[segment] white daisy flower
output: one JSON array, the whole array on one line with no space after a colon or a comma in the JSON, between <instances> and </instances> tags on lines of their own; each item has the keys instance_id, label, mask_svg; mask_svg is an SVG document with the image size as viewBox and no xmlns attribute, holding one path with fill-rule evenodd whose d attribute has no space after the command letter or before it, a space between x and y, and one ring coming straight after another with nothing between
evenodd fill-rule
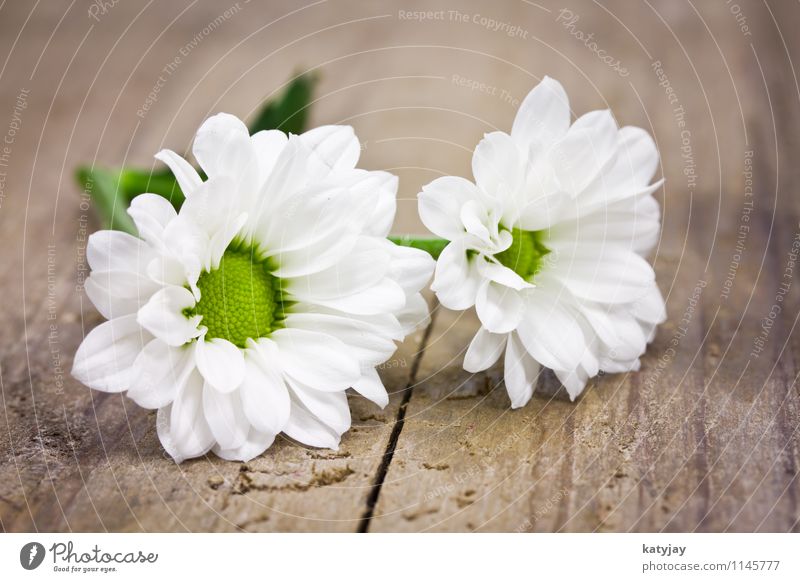
<instances>
[{"instance_id":1,"label":"white daisy flower","mask_svg":"<svg viewBox=\"0 0 800 582\"><path fill-rule=\"evenodd\" d=\"M432 288L443 306L460 311L475 305L482 326L467 350L463 367L473 373L493 366L505 349L505 384L514 408L522 406L530 400L541 365L553 369L573 400L599 371L618 372L636 369L657 324L665 320L665 307L651 266L644 258L659 240L660 208L652 194L663 182L650 183L660 160L655 144L647 132L637 127L618 127L609 110L588 112L571 124L567 94L558 82L547 77L523 100L510 133L494 132L486 135L473 153L472 168L476 183L457 177L442 177L428 184L418 196L421 219L432 232L450 241L438 260Z\"/></svg>"},{"instance_id":2,"label":"white daisy flower","mask_svg":"<svg viewBox=\"0 0 800 582\"><path fill-rule=\"evenodd\" d=\"M129 210L141 238L115 231L99 231L90 237L87 253L92 272L85 285L86 293L107 321L87 334L77 353L72 374L89 387L108 392L125 392L141 407L158 409L157 432L164 447L177 462L212 451L225 459L248 460L265 451L280 431L308 446L335 448L351 421L345 390L350 387L383 407L389 399L375 368L392 356L397 341L427 319L427 306L419 292L433 271L433 260L423 251L397 246L385 239L395 216L396 176L355 169L361 147L350 126L324 126L297 136L266 130L250 136L245 125L233 115L219 114L207 120L196 134L192 152L208 178L205 182L185 159L166 149L155 156L170 167L187 198L178 214L166 199L148 193L135 197Z\"/></svg>"}]
</instances>

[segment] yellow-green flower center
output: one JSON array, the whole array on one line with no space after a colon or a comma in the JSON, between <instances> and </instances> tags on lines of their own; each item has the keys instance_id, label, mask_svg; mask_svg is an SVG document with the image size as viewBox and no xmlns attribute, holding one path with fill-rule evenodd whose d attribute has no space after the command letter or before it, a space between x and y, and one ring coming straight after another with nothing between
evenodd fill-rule
<instances>
[{"instance_id":1,"label":"yellow-green flower center","mask_svg":"<svg viewBox=\"0 0 800 582\"><path fill-rule=\"evenodd\" d=\"M270 269L266 261L259 260L250 249L229 248L223 255L218 268L200 275L197 284L202 296L193 309L187 311L187 315L202 315L201 324L208 329L207 338L223 338L240 347L246 347L246 339L263 337L281 326L284 305L281 296L281 280L270 273Z\"/></svg>"},{"instance_id":2,"label":"yellow-green flower center","mask_svg":"<svg viewBox=\"0 0 800 582\"><path fill-rule=\"evenodd\" d=\"M546 231L526 231L514 228L511 230L512 236L512 242L511 247L493 256L503 265L513 270L525 280L530 280L541 268L544 262L544 257L551 252L542 242L545 237Z\"/></svg>"}]
</instances>

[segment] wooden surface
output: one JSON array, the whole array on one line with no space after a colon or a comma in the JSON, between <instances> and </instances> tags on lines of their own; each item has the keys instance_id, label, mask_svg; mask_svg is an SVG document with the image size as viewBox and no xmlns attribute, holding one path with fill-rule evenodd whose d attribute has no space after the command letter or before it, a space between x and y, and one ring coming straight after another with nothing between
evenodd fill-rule
<instances>
[{"instance_id":1,"label":"wooden surface","mask_svg":"<svg viewBox=\"0 0 800 582\"><path fill-rule=\"evenodd\" d=\"M451 14L453 3L421 2L217 3L120 1L92 19L84 2L0 3L0 135L13 134L0 173L0 389L0 524L5 531L230 531L797 531L800 404L797 322L800 293L791 254L800 208L800 93L793 64L800 64L800 7L796 2L718 1L571 2L576 21L567 27L560 3L518 1L458 3L465 22ZM637 374L600 377L574 405L565 398L553 376L545 373L529 406L511 412L498 367L473 377L460 369L463 352L476 327L476 315L435 308L432 326L410 337L382 372L393 398L384 411L353 394L353 426L338 452L306 449L281 437L267 453L245 465L207 457L177 466L164 456L155 433L155 416L119 396L91 392L67 376L82 336L102 320L76 287L85 264L82 238L98 225L71 178L77 163L150 165L158 148L186 149L198 124L211 112L228 111L247 117L297 69L323 73L313 123L351 123L364 143L361 167L394 171L401 179L397 232L422 232L414 198L421 185L442 174L469 175L470 152L484 132L510 127L518 100L546 73L565 84L576 113L610 106L621 124L638 124L653 132L662 153L664 231L653 260L670 313ZM180 55L148 111L137 115L167 65ZM619 60L624 76L601 60L578 32L592 35L597 49ZM444 10L443 19L423 22L407 19L399 11ZM482 16L509 25L492 31ZM491 87L470 90L464 79ZM659 60L667 81L654 69Z\"/></svg>"}]
</instances>

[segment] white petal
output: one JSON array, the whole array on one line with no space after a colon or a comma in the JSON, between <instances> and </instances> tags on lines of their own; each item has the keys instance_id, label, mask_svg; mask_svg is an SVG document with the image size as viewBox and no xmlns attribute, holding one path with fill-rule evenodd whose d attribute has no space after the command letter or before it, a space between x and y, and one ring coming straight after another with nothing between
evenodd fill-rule
<instances>
[{"instance_id":1,"label":"white petal","mask_svg":"<svg viewBox=\"0 0 800 582\"><path fill-rule=\"evenodd\" d=\"M638 319L646 323L657 324L663 323L667 317L665 302L663 297L657 285L654 283L646 294L633 305L632 313Z\"/></svg>"},{"instance_id":2,"label":"white petal","mask_svg":"<svg viewBox=\"0 0 800 582\"><path fill-rule=\"evenodd\" d=\"M574 197L587 187L595 178L614 158L617 133L617 125L608 110L587 113L576 121L564 137L555 144L548 155L558 181L562 189Z\"/></svg>"},{"instance_id":3,"label":"white petal","mask_svg":"<svg viewBox=\"0 0 800 582\"><path fill-rule=\"evenodd\" d=\"M366 176L360 179L355 183L347 184L350 190L363 195L373 197L376 203L373 211L365 223L365 234L371 234L375 236L386 237L389 233L395 218L396 210L396 198L398 186L398 179L395 175L381 171L365 172Z\"/></svg>"},{"instance_id":4,"label":"white petal","mask_svg":"<svg viewBox=\"0 0 800 582\"><path fill-rule=\"evenodd\" d=\"M463 366L465 370L471 373L476 373L487 369L493 365L499 358L506 346L508 334L494 334L481 327L472 340L467 350L464 360Z\"/></svg>"},{"instance_id":5,"label":"white petal","mask_svg":"<svg viewBox=\"0 0 800 582\"><path fill-rule=\"evenodd\" d=\"M266 432L260 432L253 428L251 428L244 443L237 447L228 449L223 448L219 445L215 445L213 449L214 453L225 460L247 462L263 453L271 446L275 438L275 434Z\"/></svg>"},{"instance_id":6,"label":"white petal","mask_svg":"<svg viewBox=\"0 0 800 582\"><path fill-rule=\"evenodd\" d=\"M203 409L203 378L198 372L193 371L173 402L170 406L159 410L158 420L157 424L159 437L164 447L173 457L177 462L202 455L209 451L215 442L205 417Z\"/></svg>"},{"instance_id":7,"label":"white petal","mask_svg":"<svg viewBox=\"0 0 800 582\"><path fill-rule=\"evenodd\" d=\"M634 252L608 245L604 248L579 247L572 250L571 256L559 258L557 267L548 272L560 281L576 296L587 300L608 303L615 303L635 301L642 297L652 286L655 276L651 266L640 256Z\"/></svg>"},{"instance_id":8,"label":"white petal","mask_svg":"<svg viewBox=\"0 0 800 582\"><path fill-rule=\"evenodd\" d=\"M476 302L476 311L481 322L486 329L493 333L506 333L514 330L522 319L524 308L524 303L519 291L486 280L479 286Z\"/></svg>"},{"instance_id":9,"label":"white petal","mask_svg":"<svg viewBox=\"0 0 800 582\"><path fill-rule=\"evenodd\" d=\"M364 372L359 380L353 384L353 389L366 398L383 408L388 404L389 400L388 394L378 373L375 369L369 369Z\"/></svg>"},{"instance_id":10,"label":"white petal","mask_svg":"<svg viewBox=\"0 0 800 582\"><path fill-rule=\"evenodd\" d=\"M658 167L659 161L659 155L657 147L651 135L643 129L638 127L627 126L620 129L618 133L618 144L619 150L617 158L615 179L635 187L641 188L647 185L653 177Z\"/></svg>"},{"instance_id":11,"label":"white petal","mask_svg":"<svg viewBox=\"0 0 800 582\"><path fill-rule=\"evenodd\" d=\"M552 369L572 369L579 366L584 352L587 346L583 333L573 314L564 307L565 298L557 295L547 296L543 288L539 287L531 293L531 298L527 301L525 317L516 330L527 351L540 363Z\"/></svg>"},{"instance_id":12,"label":"white petal","mask_svg":"<svg viewBox=\"0 0 800 582\"><path fill-rule=\"evenodd\" d=\"M386 277L375 285L357 293L351 295L329 299L314 299L315 304L357 315L373 315L396 312L404 308L406 301L405 293L398 283Z\"/></svg>"},{"instance_id":13,"label":"white petal","mask_svg":"<svg viewBox=\"0 0 800 582\"><path fill-rule=\"evenodd\" d=\"M296 380L289 376L287 380L289 386L297 401L301 403L306 410L340 436L350 428L351 420L350 410L348 404L346 392L328 392L313 389Z\"/></svg>"},{"instance_id":14,"label":"white petal","mask_svg":"<svg viewBox=\"0 0 800 582\"><path fill-rule=\"evenodd\" d=\"M534 144L546 147L564 135L569 127L570 119L569 101L566 92L559 82L549 77L545 76L543 80L527 95L520 106L513 124L511 134L515 141L527 147Z\"/></svg>"},{"instance_id":15,"label":"white petal","mask_svg":"<svg viewBox=\"0 0 800 582\"><path fill-rule=\"evenodd\" d=\"M184 196L188 198L201 183L202 181L199 175L193 166L182 157L167 148L158 152L154 157L167 165L173 174Z\"/></svg>"},{"instance_id":16,"label":"white petal","mask_svg":"<svg viewBox=\"0 0 800 582\"><path fill-rule=\"evenodd\" d=\"M327 334L299 329L282 328L273 332L270 337L277 345L280 351L281 363L285 374L316 390L331 391L343 390L351 386L361 375L358 363L352 356L343 342Z\"/></svg>"},{"instance_id":17,"label":"white petal","mask_svg":"<svg viewBox=\"0 0 800 582\"><path fill-rule=\"evenodd\" d=\"M539 363L526 352L516 333L511 333L509 339L505 354L504 373L504 378L507 391L511 401L512 408L519 408L527 404L533 393L538 377L540 369Z\"/></svg>"},{"instance_id":18,"label":"white petal","mask_svg":"<svg viewBox=\"0 0 800 582\"><path fill-rule=\"evenodd\" d=\"M403 308L395 313L396 316L402 328L403 336L408 335L418 328L429 325L430 319L430 312L428 304L424 297L419 292L418 293L408 296L406 304Z\"/></svg>"},{"instance_id":19,"label":"white petal","mask_svg":"<svg viewBox=\"0 0 800 582\"><path fill-rule=\"evenodd\" d=\"M245 357L246 373L241 386L242 401L245 413L250 423L256 430L266 433L277 434L282 431L289 417L291 405L288 391L279 366L279 356L277 348L271 340L261 339L258 343L252 342Z\"/></svg>"},{"instance_id":20,"label":"white petal","mask_svg":"<svg viewBox=\"0 0 800 582\"><path fill-rule=\"evenodd\" d=\"M197 341L196 350L196 360L198 369L208 384L220 392L229 393L239 387L245 376L245 360L241 350L230 341L220 338L207 339L201 338Z\"/></svg>"},{"instance_id":21,"label":"white petal","mask_svg":"<svg viewBox=\"0 0 800 582\"><path fill-rule=\"evenodd\" d=\"M285 319L285 327L292 329L301 329L325 334L338 339L346 345L349 352L361 362L376 365L388 359L396 351L396 346L393 340L393 336L396 331L395 327L386 327L356 318L339 315L309 312L311 313L289 313Z\"/></svg>"},{"instance_id":22,"label":"white petal","mask_svg":"<svg viewBox=\"0 0 800 582\"><path fill-rule=\"evenodd\" d=\"M300 137L309 148L324 161L327 166L333 170L348 170L354 168L360 155L360 144L351 126L341 126L329 125L315 128L303 133Z\"/></svg>"},{"instance_id":23,"label":"white petal","mask_svg":"<svg viewBox=\"0 0 800 582\"><path fill-rule=\"evenodd\" d=\"M337 449L340 441L340 436L305 409L297 402L293 402L290 417L284 429L284 433L298 442L311 446L324 448Z\"/></svg>"},{"instance_id":24,"label":"white petal","mask_svg":"<svg viewBox=\"0 0 800 582\"><path fill-rule=\"evenodd\" d=\"M162 408L172 402L194 368L194 351L193 346L170 347L160 339L156 338L149 342L137 357L134 366L135 370L127 396L132 399L140 406L150 409Z\"/></svg>"},{"instance_id":25,"label":"white petal","mask_svg":"<svg viewBox=\"0 0 800 582\"><path fill-rule=\"evenodd\" d=\"M566 370L555 370L556 375L566 389L570 397L570 399L574 401L577 397L585 388L589 378L588 375L579 368L565 371Z\"/></svg>"},{"instance_id":26,"label":"white petal","mask_svg":"<svg viewBox=\"0 0 800 582\"><path fill-rule=\"evenodd\" d=\"M421 290L427 283L433 273L435 262L427 252L418 249L396 245L390 243L389 248L392 258L389 271L391 277L397 281L405 291L415 293Z\"/></svg>"},{"instance_id":27,"label":"white petal","mask_svg":"<svg viewBox=\"0 0 800 582\"><path fill-rule=\"evenodd\" d=\"M475 185L467 180L459 177L446 176L437 179L423 187L422 191L418 196L419 215L426 227L435 234L448 240L453 240L464 234L465 230L460 218L462 205L471 200L482 200L483 196Z\"/></svg>"},{"instance_id":28,"label":"white petal","mask_svg":"<svg viewBox=\"0 0 800 582\"><path fill-rule=\"evenodd\" d=\"M501 199L511 194L512 196L519 191L523 180L525 167L518 148L516 144L509 135L502 132L494 132L485 135L475 149L472 159L472 169L475 180L479 188L491 196ZM512 204L520 202L510 198L506 201Z\"/></svg>"},{"instance_id":29,"label":"white petal","mask_svg":"<svg viewBox=\"0 0 800 582\"><path fill-rule=\"evenodd\" d=\"M93 233L89 238L86 253L87 261L93 271L122 271L143 273L147 264L154 255L154 251L142 240L127 233L117 231L103 230Z\"/></svg>"},{"instance_id":30,"label":"white petal","mask_svg":"<svg viewBox=\"0 0 800 582\"><path fill-rule=\"evenodd\" d=\"M171 346L180 346L201 334L198 325L201 319L199 315L188 317L182 311L195 306L195 299L191 292L183 287L173 286L168 286L157 292L138 312L136 319L140 325Z\"/></svg>"},{"instance_id":31,"label":"white petal","mask_svg":"<svg viewBox=\"0 0 800 582\"><path fill-rule=\"evenodd\" d=\"M127 211L133 220L137 228L139 236L150 243L162 249L166 248L164 237L164 232L167 226L177 215L175 209L171 203L163 197L155 194L145 193L134 197Z\"/></svg>"},{"instance_id":32,"label":"white petal","mask_svg":"<svg viewBox=\"0 0 800 582\"><path fill-rule=\"evenodd\" d=\"M511 269L501 264L495 262L484 260L477 261L478 272L485 278L502 285L518 291L524 289L533 288L534 285L526 281Z\"/></svg>"},{"instance_id":33,"label":"white petal","mask_svg":"<svg viewBox=\"0 0 800 582\"><path fill-rule=\"evenodd\" d=\"M134 313L161 287L149 278L140 273L133 271L94 271L86 280L84 286L87 295L98 310L107 320Z\"/></svg>"},{"instance_id":34,"label":"white petal","mask_svg":"<svg viewBox=\"0 0 800 582\"><path fill-rule=\"evenodd\" d=\"M230 449L237 448L244 443L250 430L250 425L244 413L240 395L238 391L227 393L220 392L206 381L203 388L203 412L209 427L216 441L222 449Z\"/></svg>"},{"instance_id":35,"label":"white petal","mask_svg":"<svg viewBox=\"0 0 800 582\"><path fill-rule=\"evenodd\" d=\"M377 284L384 278L389 266L390 254L386 248L365 237L362 244L358 245L346 259L320 272L293 278L286 282L287 291L294 297L302 301L310 301L332 299L359 293Z\"/></svg>"},{"instance_id":36,"label":"white petal","mask_svg":"<svg viewBox=\"0 0 800 582\"><path fill-rule=\"evenodd\" d=\"M248 148L253 151L249 133L244 123L234 116L226 113L219 113L207 119L198 130L193 143L193 154L196 159L209 178L221 175L235 176L242 168L241 163L247 164L247 160L237 159Z\"/></svg>"},{"instance_id":37,"label":"white petal","mask_svg":"<svg viewBox=\"0 0 800 582\"><path fill-rule=\"evenodd\" d=\"M107 392L120 392L129 388L134 372L133 365L140 351L152 337L137 324L135 315L127 315L103 323L92 330L83 340L76 353L71 374L88 387Z\"/></svg>"},{"instance_id":38,"label":"white petal","mask_svg":"<svg viewBox=\"0 0 800 582\"><path fill-rule=\"evenodd\" d=\"M474 257L468 257L466 247L459 241L454 241L447 245L440 255L435 268L435 276L431 288L435 293L440 302L449 309L458 310L466 309L475 304L478 288L481 278L476 265L478 259Z\"/></svg>"},{"instance_id":39,"label":"white petal","mask_svg":"<svg viewBox=\"0 0 800 582\"><path fill-rule=\"evenodd\" d=\"M288 141L288 136L280 130L264 130L256 133L251 136L251 140L260 169L262 180L266 180L271 173L282 151Z\"/></svg>"}]
</instances>

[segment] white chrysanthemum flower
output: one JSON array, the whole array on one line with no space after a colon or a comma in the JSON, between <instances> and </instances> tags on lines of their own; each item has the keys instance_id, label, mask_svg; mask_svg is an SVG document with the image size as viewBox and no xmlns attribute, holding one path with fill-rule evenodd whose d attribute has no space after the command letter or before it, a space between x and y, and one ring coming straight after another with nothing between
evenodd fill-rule
<instances>
[{"instance_id":1,"label":"white chrysanthemum flower","mask_svg":"<svg viewBox=\"0 0 800 582\"><path fill-rule=\"evenodd\" d=\"M280 431L310 446L336 448L351 419L345 390L350 387L383 407L389 399L375 368L394 353L397 341L427 319L427 305L419 293L433 270L433 260L422 251L397 246L385 239L395 216L396 176L355 169L361 147L350 126L324 126L297 136L266 130L250 136L245 125L232 115L220 114L206 120L196 135L192 152L209 179L204 181L187 161L167 149L155 156L170 167L187 199L177 214L168 201L151 193L135 197L129 210L141 238L112 230L91 235L87 253L92 272L85 285L86 293L107 321L88 334L77 352L72 373L87 386L107 392L124 392L141 406L158 409L157 429L162 445L177 462L212 451L229 460L249 460L267 449Z\"/></svg>"},{"instance_id":2,"label":"white chrysanthemum flower","mask_svg":"<svg viewBox=\"0 0 800 582\"><path fill-rule=\"evenodd\" d=\"M432 288L444 307L459 310L475 306L482 326L468 348L463 367L473 373L493 366L505 349L505 384L514 408L525 405L531 397L541 365L553 369L573 400L597 372L635 371L657 324L665 320L665 308L652 268L644 258L658 240L660 228L660 209L652 194L663 182L650 183L658 165L658 151L649 133L637 127L618 127L609 110L589 112L571 124L567 95L559 82L546 77L523 101L510 133L488 133L475 149L472 164L475 183L456 177L442 177L425 186L419 196L419 212L429 230L450 241L438 260Z\"/></svg>"}]
</instances>

